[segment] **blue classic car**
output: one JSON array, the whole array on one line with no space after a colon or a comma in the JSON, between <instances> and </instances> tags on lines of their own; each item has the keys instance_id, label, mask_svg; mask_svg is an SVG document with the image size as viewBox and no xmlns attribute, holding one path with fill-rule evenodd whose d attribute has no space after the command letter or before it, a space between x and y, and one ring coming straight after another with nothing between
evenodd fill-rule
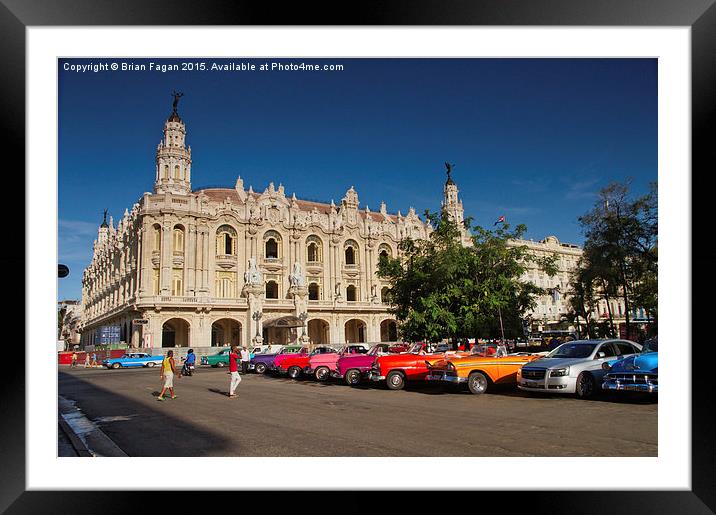
<instances>
[{"instance_id":1,"label":"blue classic car","mask_svg":"<svg viewBox=\"0 0 716 515\"><path fill-rule=\"evenodd\" d=\"M609 363L605 363L603 367L606 373L603 378L602 388L606 390L623 390L653 393L658 393L658 343L656 339L646 341L642 350L639 354Z\"/></svg>"},{"instance_id":2,"label":"blue classic car","mask_svg":"<svg viewBox=\"0 0 716 515\"><path fill-rule=\"evenodd\" d=\"M151 355L144 353L127 353L122 356L123 357L106 359L101 364L109 369L137 367L152 367L161 365L164 357L163 355Z\"/></svg>"}]
</instances>

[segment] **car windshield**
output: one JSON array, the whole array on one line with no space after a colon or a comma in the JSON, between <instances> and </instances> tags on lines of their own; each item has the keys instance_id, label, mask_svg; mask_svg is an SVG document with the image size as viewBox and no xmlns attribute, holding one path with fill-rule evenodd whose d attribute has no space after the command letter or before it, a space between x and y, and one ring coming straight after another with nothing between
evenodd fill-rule
<instances>
[{"instance_id":1,"label":"car windshield","mask_svg":"<svg viewBox=\"0 0 716 515\"><path fill-rule=\"evenodd\" d=\"M423 351L423 344L417 343L419 344L414 344L410 347L408 352L411 353L419 353L422 349Z\"/></svg>"},{"instance_id":2,"label":"car windshield","mask_svg":"<svg viewBox=\"0 0 716 515\"><path fill-rule=\"evenodd\" d=\"M643 353L652 352L658 352L658 343L655 339L651 341L647 341L644 345L641 352Z\"/></svg>"},{"instance_id":3,"label":"car windshield","mask_svg":"<svg viewBox=\"0 0 716 515\"><path fill-rule=\"evenodd\" d=\"M590 356L594 350L597 344L593 343L564 343L558 347L545 357L552 358L586 358Z\"/></svg>"}]
</instances>

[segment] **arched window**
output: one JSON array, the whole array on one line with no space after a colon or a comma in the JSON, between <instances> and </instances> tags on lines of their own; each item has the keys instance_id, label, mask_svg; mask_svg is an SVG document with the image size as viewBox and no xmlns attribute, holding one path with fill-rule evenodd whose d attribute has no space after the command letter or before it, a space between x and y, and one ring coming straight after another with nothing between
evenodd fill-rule
<instances>
[{"instance_id":1,"label":"arched window","mask_svg":"<svg viewBox=\"0 0 716 515\"><path fill-rule=\"evenodd\" d=\"M322 244L320 239L316 236L312 235L307 238L307 262L312 263L322 262Z\"/></svg>"},{"instance_id":2,"label":"arched window","mask_svg":"<svg viewBox=\"0 0 716 515\"><path fill-rule=\"evenodd\" d=\"M180 168L179 165L175 165L174 170L174 178L175 180L179 180L180 176L179 177L180 171L179 173Z\"/></svg>"},{"instance_id":3,"label":"arched window","mask_svg":"<svg viewBox=\"0 0 716 515\"><path fill-rule=\"evenodd\" d=\"M380 245L379 250L379 260L384 259L390 258L392 256L392 252L390 246L384 243Z\"/></svg>"},{"instance_id":4,"label":"arched window","mask_svg":"<svg viewBox=\"0 0 716 515\"><path fill-rule=\"evenodd\" d=\"M308 292L309 294L308 299L311 300L319 300L319 285L316 283L312 283L309 285Z\"/></svg>"},{"instance_id":5,"label":"arched window","mask_svg":"<svg viewBox=\"0 0 716 515\"><path fill-rule=\"evenodd\" d=\"M169 166L167 165L164 166L163 179L168 179L169 177Z\"/></svg>"},{"instance_id":6,"label":"arched window","mask_svg":"<svg viewBox=\"0 0 716 515\"><path fill-rule=\"evenodd\" d=\"M231 226L223 225L217 229L216 250L217 255L237 255L237 240L238 240L236 232Z\"/></svg>"},{"instance_id":7,"label":"arched window","mask_svg":"<svg viewBox=\"0 0 716 515\"><path fill-rule=\"evenodd\" d=\"M264 235L264 245L265 259L277 259L281 258L280 249L281 238L279 234L275 231L267 231Z\"/></svg>"},{"instance_id":8,"label":"arched window","mask_svg":"<svg viewBox=\"0 0 716 515\"><path fill-rule=\"evenodd\" d=\"M184 232L182 227L178 226L174 228L173 235L173 252L184 252Z\"/></svg>"},{"instance_id":9,"label":"arched window","mask_svg":"<svg viewBox=\"0 0 716 515\"><path fill-rule=\"evenodd\" d=\"M221 271L216 274L215 284L216 296L218 298L235 298L236 272L231 272Z\"/></svg>"},{"instance_id":10,"label":"arched window","mask_svg":"<svg viewBox=\"0 0 716 515\"><path fill-rule=\"evenodd\" d=\"M357 290L355 286L353 285L349 285L346 290L346 297L347 301L353 302L357 300Z\"/></svg>"},{"instance_id":11,"label":"arched window","mask_svg":"<svg viewBox=\"0 0 716 515\"><path fill-rule=\"evenodd\" d=\"M266 292L265 294L267 299L278 299L278 284L274 281L268 281L266 284Z\"/></svg>"},{"instance_id":12,"label":"arched window","mask_svg":"<svg viewBox=\"0 0 716 515\"><path fill-rule=\"evenodd\" d=\"M389 303L389 288L386 286L381 289L381 302L385 304Z\"/></svg>"},{"instance_id":13,"label":"arched window","mask_svg":"<svg viewBox=\"0 0 716 515\"><path fill-rule=\"evenodd\" d=\"M157 224L156 223L153 227L154 241L154 250L157 251L161 251L161 241L162 231L161 227Z\"/></svg>"},{"instance_id":14,"label":"arched window","mask_svg":"<svg viewBox=\"0 0 716 515\"><path fill-rule=\"evenodd\" d=\"M356 242L352 240L348 240L345 245L345 265L356 265L357 263L358 250L358 246Z\"/></svg>"}]
</instances>

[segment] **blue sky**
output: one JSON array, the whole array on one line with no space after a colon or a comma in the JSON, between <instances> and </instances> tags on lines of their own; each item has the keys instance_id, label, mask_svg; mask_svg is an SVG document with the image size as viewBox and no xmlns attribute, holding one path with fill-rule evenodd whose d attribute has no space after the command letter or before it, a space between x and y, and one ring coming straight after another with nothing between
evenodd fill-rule
<instances>
[{"instance_id":1,"label":"blue sky","mask_svg":"<svg viewBox=\"0 0 716 515\"><path fill-rule=\"evenodd\" d=\"M187 126L187 143L193 148L192 186L233 186L238 175L260 192L272 181L301 198L338 203L351 184L357 190L361 204L377 211L384 200L389 212L438 210L445 178L443 162L455 163L454 174L467 215L489 227L502 214L510 224L526 223L529 237L537 240L554 233L561 241L582 244L583 238L576 218L590 209L601 186L631 177L634 194L642 194L657 177L657 63L656 59L204 59L205 63L251 62L259 66L264 62L342 64L344 71L185 72L125 71L74 72L64 69L64 64L119 63L128 60L74 59L59 61L59 261L70 266L70 276L59 281L59 298L81 298L81 273L91 260L92 244L105 207L116 220L153 185L155 152L165 120L171 112L172 90L185 92L178 109ZM179 63L183 60L136 59L131 63Z\"/></svg>"}]
</instances>

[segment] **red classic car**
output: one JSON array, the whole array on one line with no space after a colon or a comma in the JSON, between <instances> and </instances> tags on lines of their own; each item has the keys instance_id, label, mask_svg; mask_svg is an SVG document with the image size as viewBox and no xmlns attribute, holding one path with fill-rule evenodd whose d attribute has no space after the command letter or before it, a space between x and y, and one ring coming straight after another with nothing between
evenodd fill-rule
<instances>
[{"instance_id":1,"label":"red classic car","mask_svg":"<svg viewBox=\"0 0 716 515\"><path fill-rule=\"evenodd\" d=\"M331 353L337 353L336 349L332 347L323 346L315 348L310 354L307 352L296 354L291 354L287 355L280 361L276 360L274 371L283 374L288 374L289 378L296 379L303 373L305 368L309 365L310 357L318 354Z\"/></svg>"},{"instance_id":2,"label":"red classic car","mask_svg":"<svg viewBox=\"0 0 716 515\"><path fill-rule=\"evenodd\" d=\"M445 346L439 347L431 344L421 343L415 343L407 353L386 355L377 357L374 361L368 376L373 381L385 381L388 388L392 390L399 390L404 388L406 381L425 380L429 371L427 363L431 364L444 359L447 355L460 356L470 354L465 352L445 351ZM438 347L442 352L437 352Z\"/></svg>"}]
</instances>

